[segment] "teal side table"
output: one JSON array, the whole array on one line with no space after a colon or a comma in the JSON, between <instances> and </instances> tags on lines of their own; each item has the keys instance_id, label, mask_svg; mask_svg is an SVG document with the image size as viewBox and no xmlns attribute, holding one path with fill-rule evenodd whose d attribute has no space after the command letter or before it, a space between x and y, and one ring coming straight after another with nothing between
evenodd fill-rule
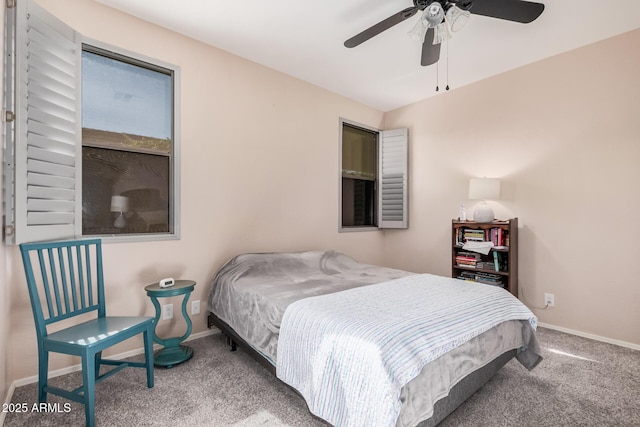
<instances>
[{"instance_id":1,"label":"teal side table","mask_svg":"<svg viewBox=\"0 0 640 427\"><path fill-rule=\"evenodd\" d=\"M155 329L153 335L153 340L164 347L155 354L154 359L154 365L171 368L175 365L189 360L193 355L193 349L187 346L180 344L190 335L192 328L192 323L187 313L187 301L197 282L190 280L176 280L174 285L170 287L161 288L158 282L152 284L145 287L145 291L150 298L155 308L156 313L155 318L155 324L157 328L161 312L161 308L157 298L163 298L184 295L182 305L182 313L187 325L187 329L184 335L177 337L162 339L157 336Z\"/></svg>"}]
</instances>

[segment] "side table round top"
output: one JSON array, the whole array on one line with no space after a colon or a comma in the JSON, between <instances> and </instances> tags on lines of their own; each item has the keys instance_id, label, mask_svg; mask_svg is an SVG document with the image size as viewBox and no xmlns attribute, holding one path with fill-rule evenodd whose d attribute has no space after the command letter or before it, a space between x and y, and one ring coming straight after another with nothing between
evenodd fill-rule
<instances>
[{"instance_id":1,"label":"side table round top","mask_svg":"<svg viewBox=\"0 0 640 427\"><path fill-rule=\"evenodd\" d=\"M195 281L191 280L175 280L175 285L168 287L160 287L158 282L145 286L145 290L149 296L162 296L160 297L170 296L181 295L192 291L196 283Z\"/></svg>"}]
</instances>

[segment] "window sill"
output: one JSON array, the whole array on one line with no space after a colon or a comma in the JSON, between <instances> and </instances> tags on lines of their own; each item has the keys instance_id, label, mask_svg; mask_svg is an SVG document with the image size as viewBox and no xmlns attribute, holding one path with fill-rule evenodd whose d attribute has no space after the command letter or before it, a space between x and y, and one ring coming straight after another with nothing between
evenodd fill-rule
<instances>
[{"instance_id":1,"label":"window sill","mask_svg":"<svg viewBox=\"0 0 640 427\"><path fill-rule=\"evenodd\" d=\"M82 238L101 238L104 244L115 243L123 243L146 242L152 242L174 240L180 240L179 234L171 234L167 233L157 234L150 234L117 234L93 235L87 235Z\"/></svg>"},{"instance_id":2,"label":"window sill","mask_svg":"<svg viewBox=\"0 0 640 427\"><path fill-rule=\"evenodd\" d=\"M380 229L381 228L374 226L353 226L351 227L340 227L339 230L340 233L345 232L347 233L354 232L379 231Z\"/></svg>"}]
</instances>

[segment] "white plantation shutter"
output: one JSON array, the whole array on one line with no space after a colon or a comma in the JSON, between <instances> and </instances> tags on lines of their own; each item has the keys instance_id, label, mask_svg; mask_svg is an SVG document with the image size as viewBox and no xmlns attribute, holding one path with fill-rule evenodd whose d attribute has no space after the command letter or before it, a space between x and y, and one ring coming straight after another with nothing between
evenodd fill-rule
<instances>
[{"instance_id":1,"label":"white plantation shutter","mask_svg":"<svg viewBox=\"0 0 640 427\"><path fill-rule=\"evenodd\" d=\"M14 236L7 235L7 240L14 243L65 238L72 238L80 233L81 211L81 127L80 68L81 48L80 35L31 1L18 1L16 14L15 53L16 80L15 95L15 129L13 143L14 157L14 209L13 216Z\"/></svg>"},{"instance_id":2,"label":"white plantation shutter","mask_svg":"<svg viewBox=\"0 0 640 427\"><path fill-rule=\"evenodd\" d=\"M408 193L407 189L408 159L408 128L394 130L382 131L380 135L378 201L379 228L408 228Z\"/></svg>"}]
</instances>

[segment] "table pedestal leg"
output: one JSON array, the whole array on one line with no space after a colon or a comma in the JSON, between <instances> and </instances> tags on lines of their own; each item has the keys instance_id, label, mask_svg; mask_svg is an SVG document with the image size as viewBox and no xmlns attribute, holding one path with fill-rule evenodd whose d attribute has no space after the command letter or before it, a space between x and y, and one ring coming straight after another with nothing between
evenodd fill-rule
<instances>
[{"instance_id":1,"label":"table pedestal leg","mask_svg":"<svg viewBox=\"0 0 640 427\"><path fill-rule=\"evenodd\" d=\"M187 346L180 344L190 335L192 328L192 323L187 313L187 303L189 294L185 294L183 299L182 308L182 313L187 325L187 329L184 335L180 337L168 338L163 340L157 336L155 329L153 335L154 341L164 347L155 354L154 359L154 365L169 368L190 359L193 355L193 349ZM156 297L151 296L152 302L156 310L155 323L157 329L161 311L160 305Z\"/></svg>"}]
</instances>

